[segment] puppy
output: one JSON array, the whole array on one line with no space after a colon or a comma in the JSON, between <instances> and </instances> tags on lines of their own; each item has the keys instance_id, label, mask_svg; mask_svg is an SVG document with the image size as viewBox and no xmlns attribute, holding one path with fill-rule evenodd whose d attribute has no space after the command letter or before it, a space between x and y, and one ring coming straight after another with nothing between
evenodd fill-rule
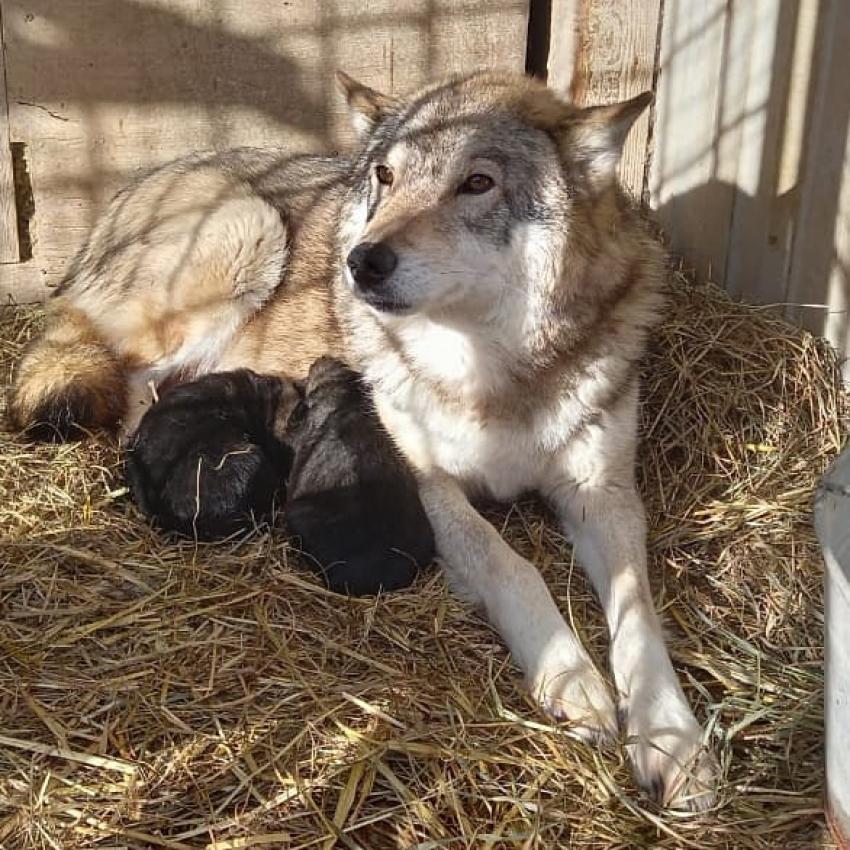
<instances>
[{"instance_id":1,"label":"puppy","mask_svg":"<svg viewBox=\"0 0 850 850\"><path fill-rule=\"evenodd\" d=\"M415 476L380 423L359 375L332 358L319 358L309 371L304 399L291 415L286 438L295 455L288 487L285 516L290 533L300 538L301 547L331 590L357 597L402 588L413 582L419 568L427 565L435 558L433 531L422 507Z\"/></svg>"},{"instance_id":2,"label":"puppy","mask_svg":"<svg viewBox=\"0 0 850 850\"><path fill-rule=\"evenodd\" d=\"M213 539L225 536L270 513L275 497L283 491L292 460L290 449L275 435L300 398L294 386L274 377L261 376L246 369L207 375L193 382L167 389L145 414L130 443L124 467L132 496L143 512L164 529L203 539Z\"/></svg>"}]
</instances>

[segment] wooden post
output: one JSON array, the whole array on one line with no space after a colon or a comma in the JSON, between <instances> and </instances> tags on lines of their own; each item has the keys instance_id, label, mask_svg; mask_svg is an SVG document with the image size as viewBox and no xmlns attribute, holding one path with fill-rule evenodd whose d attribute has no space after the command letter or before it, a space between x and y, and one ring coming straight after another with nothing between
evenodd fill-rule
<instances>
[{"instance_id":1,"label":"wooden post","mask_svg":"<svg viewBox=\"0 0 850 850\"><path fill-rule=\"evenodd\" d=\"M18 240L14 180L10 142L5 69L5 55L2 31L2 10L0 10L0 264L15 263L21 261Z\"/></svg>"},{"instance_id":2,"label":"wooden post","mask_svg":"<svg viewBox=\"0 0 850 850\"><path fill-rule=\"evenodd\" d=\"M607 103L625 100L653 87L661 0L554 0L552 10L552 28L549 59L549 82L552 87L568 93L574 102L584 105ZM620 169L621 181L635 197L642 199L651 122L649 110L638 120L627 141Z\"/></svg>"}]
</instances>

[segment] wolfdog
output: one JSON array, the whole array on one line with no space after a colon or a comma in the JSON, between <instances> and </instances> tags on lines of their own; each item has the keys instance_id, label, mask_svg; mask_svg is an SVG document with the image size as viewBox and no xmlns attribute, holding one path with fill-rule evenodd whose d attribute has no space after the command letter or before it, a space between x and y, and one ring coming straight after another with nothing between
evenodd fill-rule
<instances>
[{"instance_id":1,"label":"wolfdog","mask_svg":"<svg viewBox=\"0 0 850 850\"><path fill-rule=\"evenodd\" d=\"M445 574L453 588L484 611L506 642L541 707L589 739L607 739L617 733L618 707L637 780L668 806L701 810L713 802L717 768L668 658L647 578L644 510L635 485L639 364L649 335L662 313L663 252L617 185L616 170L624 141L634 120L652 99L648 93L615 105L578 108L531 78L486 72L449 80L397 100L339 75L361 139L354 157L296 157L246 150L190 157L158 169L117 195L73 261L55 299L45 332L21 358L10 397L11 421L36 436L67 437L122 419L125 434L134 431L150 381L187 380L205 372L243 368L300 379L319 355L339 356L366 376L381 420L414 467ZM534 489L551 505L594 586L609 621L615 700L532 564L514 552L469 501L478 494L506 501Z\"/></svg>"}]
</instances>

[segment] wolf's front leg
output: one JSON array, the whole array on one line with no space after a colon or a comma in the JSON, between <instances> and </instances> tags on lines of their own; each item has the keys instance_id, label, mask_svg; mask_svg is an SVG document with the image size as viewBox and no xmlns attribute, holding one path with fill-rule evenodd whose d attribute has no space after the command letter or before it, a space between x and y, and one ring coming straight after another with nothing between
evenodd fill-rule
<instances>
[{"instance_id":1,"label":"wolf's front leg","mask_svg":"<svg viewBox=\"0 0 850 850\"><path fill-rule=\"evenodd\" d=\"M653 605L646 568L645 521L642 502L631 484L604 486L577 485L572 481L561 481L546 493L573 541L577 557L586 570L604 608L611 635L611 663L627 737L627 746L639 783L667 806L699 811L713 804L717 770L713 755L703 747L703 735L683 693L665 647L660 623Z\"/></svg>"},{"instance_id":2,"label":"wolf's front leg","mask_svg":"<svg viewBox=\"0 0 850 850\"><path fill-rule=\"evenodd\" d=\"M583 647L560 614L541 576L534 566L511 549L492 526L474 509L457 483L448 476L437 473L421 479L421 496L434 532L437 550L450 584L460 595L481 608L502 637L525 674L533 695L551 716L570 721L576 733L587 739L608 739L616 734L616 712L606 684Z\"/></svg>"}]
</instances>

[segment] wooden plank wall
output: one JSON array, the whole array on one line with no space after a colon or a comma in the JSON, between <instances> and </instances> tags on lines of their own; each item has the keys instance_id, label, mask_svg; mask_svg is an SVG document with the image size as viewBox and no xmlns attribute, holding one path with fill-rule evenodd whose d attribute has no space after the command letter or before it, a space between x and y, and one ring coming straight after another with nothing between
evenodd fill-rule
<instances>
[{"instance_id":1,"label":"wooden plank wall","mask_svg":"<svg viewBox=\"0 0 850 850\"><path fill-rule=\"evenodd\" d=\"M732 202L732 196L715 190L713 180L720 152L716 143L719 112L717 77L724 45L726 0L683 1L667 4L662 28L649 184L652 203L667 230L674 251L688 250L688 263L703 276L712 276L724 266ZM706 216L693 192L702 192L704 205L713 212ZM738 77L742 72L736 67L730 70L730 76Z\"/></svg>"},{"instance_id":2,"label":"wooden plank wall","mask_svg":"<svg viewBox=\"0 0 850 850\"><path fill-rule=\"evenodd\" d=\"M664 9L649 184L650 199L671 240L672 247L701 278L712 278L744 301L775 305L790 319L830 339L844 357L850 355L848 304L850 295L850 151L848 144L848 111L850 107L850 21L844 0L667 0Z\"/></svg>"},{"instance_id":3,"label":"wooden plank wall","mask_svg":"<svg viewBox=\"0 0 850 850\"><path fill-rule=\"evenodd\" d=\"M634 129L620 171L626 185L655 209L674 250L700 279L713 279L743 301L775 305L790 319L830 339L844 356L850 356L850 143L847 136L850 101L850 18L843 0L571 0L552 0L552 23L548 71L550 84L584 103L622 99L654 84L656 101L652 116Z\"/></svg>"},{"instance_id":4,"label":"wooden plank wall","mask_svg":"<svg viewBox=\"0 0 850 850\"><path fill-rule=\"evenodd\" d=\"M351 139L343 103L332 78L337 67L384 91L399 92L443 74L490 66L524 69L529 0L294 0L284 3L247 0L0 0L5 43L10 140L22 145L33 188L35 213L30 225L35 259L24 266L0 266L0 293L12 291L23 301L35 291L22 286L23 267L31 283L54 284L106 200L134 173L192 150L250 144L312 150L343 146Z\"/></svg>"},{"instance_id":5,"label":"wooden plank wall","mask_svg":"<svg viewBox=\"0 0 850 850\"><path fill-rule=\"evenodd\" d=\"M757 300L781 300L783 271L787 264L793 214L790 195L777 192L785 120L799 112L799 100L789 103L791 61L797 21L796 4L765 0L728 4L722 0L676 0L666 9L661 48L656 130L650 181L651 199L669 233L675 250L685 255L699 276L725 282L731 293Z\"/></svg>"},{"instance_id":6,"label":"wooden plank wall","mask_svg":"<svg viewBox=\"0 0 850 850\"><path fill-rule=\"evenodd\" d=\"M785 301L793 305L810 304L823 305L816 307L789 306L788 315L827 337L845 357L850 358L850 196L850 21L846 4L839 0L821 1L820 17L813 36L813 54L818 60L810 75L807 87L808 116L802 135L803 156L796 200L797 210L793 249L785 290ZM845 380L850 386L850 362L849 358L844 367Z\"/></svg>"}]
</instances>

